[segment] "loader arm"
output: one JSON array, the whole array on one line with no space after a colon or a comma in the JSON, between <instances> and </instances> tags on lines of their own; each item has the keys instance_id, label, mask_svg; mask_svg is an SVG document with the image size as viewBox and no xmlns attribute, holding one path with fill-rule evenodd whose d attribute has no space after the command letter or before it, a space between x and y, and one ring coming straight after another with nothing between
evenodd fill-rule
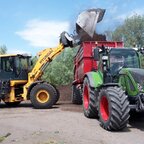
<instances>
[{"instance_id":1,"label":"loader arm","mask_svg":"<svg viewBox=\"0 0 144 144\"><path fill-rule=\"evenodd\" d=\"M28 82L24 85L22 97L26 100L27 98L28 89L31 84L40 79L43 74L44 71L51 61L57 56L65 49L63 48L69 47L73 47L73 39L72 37L67 34L69 33L63 32L60 37L60 42L57 47L53 48L47 48L38 53L39 58L38 59L36 63L31 71L31 72L28 73Z\"/></svg>"},{"instance_id":2,"label":"loader arm","mask_svg":"<svg viewBox=\"0 0 144 144\"><path fill-rule=\"evenodd\" d=\"M53 48L49 48L45 49L38 53L39 58L38 59L35 65L32 70L28 75L28 81L27 85L29 85L40 78L43 74L44 71L51 61L57 56L64 50L64 46L61 42L57 47Z\"/></svg>"}]
</instances>

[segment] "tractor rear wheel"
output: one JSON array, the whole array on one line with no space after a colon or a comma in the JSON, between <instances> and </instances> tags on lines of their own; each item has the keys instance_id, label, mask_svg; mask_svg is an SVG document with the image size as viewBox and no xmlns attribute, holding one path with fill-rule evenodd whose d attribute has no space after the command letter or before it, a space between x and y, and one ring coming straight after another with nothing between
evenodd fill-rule
<instances>
[{"instance_id":1,"label":"tractor rear wheel","mask_svg":"<svg viewBox=\"0 0 144 144\"><path fill-rule=\"evenodd\" d=\"M98 103L99 120L100 122L102 127L107 130L112 131L117 131L122 129L126 127L129 119L129 111L130 111L128 98L124 91L123 91L121 87L108 87L101 89L101 90L99 94Z\"/></svg>"},{"instance_id":2,"label":"tractor rear wheel","mask_svg":"<svg viewBox=\"0 0 144 144\"><path fill-rule=\"evenodd\" d=\"M48 84L43 83L39 84L33 87L30 93L30 99L34 108L38 109L42 109L51 108L55 103L57 98L56 95L57 95L56 91L53 86L49 84Z\"/></svg>"},{"instance_id":3,"label":"tractor rear wheel","mask_svg":"<svg viewBox=\"0 0 144 144\"><path fill-rule=\"evenodd\" d=\"M93 118L98 117L98 113L96 103L96 98L94 92L94 87L93 89L90 85L90 83L88 79L89 78L85 78L84 80L83 87L83 105L84 115L89 118Z\"/></svg>"},{"instance_id":4,"label":"tractor rear wheel","mask_svg":"<svg viewBox=\"0 0 144 144\"><path fill-rule=\"evenodd\" d=\"M81 90L76 87L76 85L72 85L72 93L71 100L73 104L82 104L82 94Z\"/></svg>"}]
</instances>

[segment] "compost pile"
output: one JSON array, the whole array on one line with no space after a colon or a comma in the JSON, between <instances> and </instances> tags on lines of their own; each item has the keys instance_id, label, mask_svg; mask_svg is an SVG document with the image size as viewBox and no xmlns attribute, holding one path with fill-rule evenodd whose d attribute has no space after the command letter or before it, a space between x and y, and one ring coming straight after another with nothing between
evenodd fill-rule
<instances>
[{"instance_id":1,"label":"compost pile","mask_svg":"<svg viewBox=\"0 0 144 144\"><path fill-rule=\"evenodd\" d=\"M68 85L60 86L57 87L60 93L60 97L59 101L71 101L71 96L72 92L71 88L71 84Z\"/></svg>"},{"instance_id":2,"label":"compost pile","mask_svg":"<svg viewBox=\"0 0 144 144\"><path fill-rule=\"evenodd\" d=\"M81 35L80 40L81 42L88 41L106 41L106 36L102 34L98 34L95 32L93 37L90 37L87 33L83 31L82 33L81 31Z\"/></svg>"}]
</instances>

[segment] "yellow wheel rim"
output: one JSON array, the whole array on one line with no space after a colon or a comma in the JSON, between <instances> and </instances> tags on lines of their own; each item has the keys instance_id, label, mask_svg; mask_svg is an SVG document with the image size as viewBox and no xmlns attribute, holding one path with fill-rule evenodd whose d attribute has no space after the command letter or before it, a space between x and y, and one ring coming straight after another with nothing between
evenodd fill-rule
<instances>
[{"instance_id":1,"label":"yellow wheel rim","mask_svg":"<svg viewBox=\"0 0 144 144\"><path fill-rule=\"evenodd\" d=\"M49 99L50 98L49 93L45 90L41 90L36 94L36 98L38 102L42 103L46 103Z\"/></svg>"}]
</instances>

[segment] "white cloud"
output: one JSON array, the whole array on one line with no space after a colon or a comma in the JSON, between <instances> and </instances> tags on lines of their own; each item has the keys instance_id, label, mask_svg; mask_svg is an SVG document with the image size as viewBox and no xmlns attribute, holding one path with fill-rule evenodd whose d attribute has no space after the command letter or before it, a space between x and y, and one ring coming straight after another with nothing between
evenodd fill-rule
<instances>
[{"instance_id":1,"label":"white cloud","mask_svg":"<svg viewBox=\"0 0 144 144\"><path fill-rule=\"evenodd\" d=\"M15 33L20 36L25 40L27 40L30 44L31 46L38 47L53 47L57 45L59 40L59 35L60 37L61 32L65 31L69 31L69 28L70 26L68 22L54 21L46 21L35 19L27 22L25 29L17 32Z\"/></svg>"}]
</instances>

